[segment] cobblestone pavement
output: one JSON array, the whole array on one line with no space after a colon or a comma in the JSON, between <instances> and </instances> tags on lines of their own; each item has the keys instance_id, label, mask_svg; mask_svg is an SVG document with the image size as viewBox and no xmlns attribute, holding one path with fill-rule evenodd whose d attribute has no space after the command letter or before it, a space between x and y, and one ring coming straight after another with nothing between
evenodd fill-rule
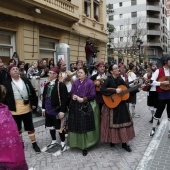
<instances>
[{"instance_id":1,"label":"cobblestone pavement","mask_svg":"<svg viewBox=\"0 0 170 170\"><path fill-rule=\"evenodd\" d=\"M131 153L126 152L125 150L121 148L121 144L111 148L109 144L100 142L100 143L88 150L88 155L84 157L81 150L77 149L69 149L62 154L57 156L53 156L52 154L46 153L35 154L32 148L31 143L26 133L24 134L23 139L24 137L25 151L26 159L29 166L30 170L55 170L59 169L64 170L98 170L134 170L141 167L143 161L142 159L145 154L145 149L146 151L150 143L154 138L149 137L149 133L153 125L149 123L150 117L151 119L151 114L146 104L147 93L143 92L137 93L138 102L136 108L136 113L140 114L141 118L133 118L136 137L132 141L128 142L131 147L132 151ZM36 136L39 146L42 148L51 142L50 135L48 130L46 130L44 126L36 127ZM162 156L155 155L155 157L159 157L162 161L163 156L166 156L168 160L168 157L164 154L165 148L169 148L168 144L165 138L165 142L160 146ZM148 165L152 165L155 160L152 161L148 162L147 161ZM163 118L162 122L165 120ZM59 140L59 135L57 139ZM170 154L170 148L169 151Z\"/></svg>"}]
</instances>

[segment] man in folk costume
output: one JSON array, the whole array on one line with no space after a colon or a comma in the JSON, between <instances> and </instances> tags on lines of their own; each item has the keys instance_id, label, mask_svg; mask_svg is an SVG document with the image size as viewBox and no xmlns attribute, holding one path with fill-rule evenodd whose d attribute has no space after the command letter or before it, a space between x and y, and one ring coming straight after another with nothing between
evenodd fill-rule
<instances>
[{"instance_id":1,"label":"man in folk costume","mask_svg":"<svg viewBox=\"0 0 170 170\"><path fill-rule=\"evenodd\" d=\"M128 76L128 82L133 82L129 84L130 87L134 87L137 83L136 78L137 80L137 77L135 73L134 74L135 68L135 67L131 62L129 65L129 71L127 72ZM137 118L141 117L140 116L140 115L135 113L135 107L137 98L136 96L136 92L132 93L131 93L129 101L130 104L131 102L131 105L132 117Z\"/></svg>"},{"instance_id":2,"label":"man in folk costume","mask_svg":"<svg viewBox=\"0 0 170 170\"><path fill-rule=\"evenodd\" d=\"M124 148L127 152L131 152L131 148L127 144L128 141L133 139L135 136L132 119L128 108L126 104L126 101L120 101L120 103L114 108L110 108L105 105L103 105L102 113L101 126L101 140L105 142L110 142L110 147L114 146L114 144L122 143L122 148ZM118 66L115 64L110 66L108 70L111 75L112 76L108 76L108 77L102 86L100 92L101 90L102 95L109 96L113 95L114 94L118 94L122 92L122 89L118 87L121 85L127 86L123 79L121 78ZM109 88L114 88L112 89L107 89ZM114 96L113 99L114 101Z\"/></svg>"},{"instance_id":3,"label":"man in folk costume","mask_svg":"<svg viewBox=\"0 0 170 170\"><path fill-rule=\"evenodd\" d=\"M100 92L100 88L104 82L107 78L107 77L105 73L105 64L102 60L101 62L98 62L95 67L97 68L97 74L93 75L91 78L91 80L93 80L96 87L97 87L96 90L96 101L98 104L101 112L102 108L102 107L104 103L104 102L102 98L102 96Z\"/></svg>"},{"instance_id":4,"label":"man in folk costume","mask_svg":"<svg viewBox=\"0 0 170 170\"><path fill-rule=\"evenodd\" d=\"M19 74L19 70L16 65L10 65L8 69L8 72L10 76L10 78L5 81L4 81L3 85L6 87L7 91L7 93L5 99L5 104L7 104L9 108L9 109L12 113L14 119L17 125L18 129L21 138L22 140L22 122L23 122L25 130L27 131L32 143L33 148L37 154L41 152L36 142L35 136L35 132L32 117L32 109L35 109L37 105L37 100L36 93L30 81L26 78L20 78Z\"/></svg>"},{"instance_id":5,"label":"man in folk costume","mask_svg":"<svg viewBox=\"0 0 170 170\"><path fill-rule=\"evenodd\" d=\"M147 70L147 74L146 72L144 76L145 81L148 81L148 84L146 84L146 91L148 91L147 96L147 105L148 105L151 112L151 114L152 116L150 121L148 122L153 123L153 117L156 111L158 96L158 92L156 90L156 86L153 85L151 86L150 80L152 76L152 74L156 71L157 67L156 63L154 62L150 64L150 69Z\"/></svg>"},{"instance_id":6,"label":"man in folk costume","mask_svg":"<svg viewBox=\"0 0 170 170\"><path fill-rule=\"evenodd\" d=\"M68 93L68 98L69 96L68 101L68 106L71 99L70 93L72 86L73 80L72 78L74 73L70 72L72 71L66 70L66 63L62 60L60 60L57 64L57 65L59 69L59 78L58 76L59 81L64 83L66 85Z\"/></svg>"},{"instance_id":7,"label":"man in folk costume","mask_svg":"<svg viewBox=\"0 0 170 170\"><path fill-rule=\"evenodd\" d=\"M156 87L156 91L158 92L158 96L157 109L155 114L154 115L152 131L151 130L150 136L153 136L155 133L155 128L158 121L158 119L160 119L165 108L166 106L167 108L167 113L169 129L168 136L170 139L170 88L166 89L166 86L169 87L169 77L167 79L161 81L159 80L165 76L169 76L170 76L170 56L169 56L165 58L162 58L164 65L163 63L163 67L160 68L155 71L152 76L151 80L153 80L152 86L153 85L157 86Z\"/></svg>"},{"instance_id":8,"label":"man in folk costume","mask_svg":"<svg viewBox=\"0 0 170 170\"><path fill-rule=\"evenodd\" d=\"M67 89L64 83L60 82L59 82L58 78L59 70L57 67L52 67L49 72L48 74L49 80L49 82L45 85L43 94L42 111L42 115L45 116L45 126L49 128L50 129L50 133L52 140L52 142L48 145L46 149L48 149L52 147L57 144L56 137L56 130L59 129L60 129L59 134L61 142L61 151L65 151L66 150L65 137L65 132L63 128L64 126L64 117L67 110L67 106L66 108L68 95ZM59 119L56 118L57 114L59 118Z\"/></svg>"}]
</instances>

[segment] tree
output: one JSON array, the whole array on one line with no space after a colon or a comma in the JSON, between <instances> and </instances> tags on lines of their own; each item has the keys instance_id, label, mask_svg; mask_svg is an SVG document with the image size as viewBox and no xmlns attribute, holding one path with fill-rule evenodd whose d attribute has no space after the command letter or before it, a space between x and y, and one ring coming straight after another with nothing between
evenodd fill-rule
<instances>
[{"instance_id":1,"label":"tree","mask_svg":"<svg viewBox=\"0 0 170 170\"><path fill-rule=\"evenodd\" d=\"M113 44L113 48L117 50L120 57L122 57L122 53L124 53L132 55L139 55L139 50L136 43L137 38L139 38L143 41L146 41L147 29L146 25L147 25L144 17L141 16L130 18L125 18L120 26L120 30L116 31L113 32L110 36L111 41L113 38L114 40L115 41L111 42Z\"/></svg>"}]
</instances>

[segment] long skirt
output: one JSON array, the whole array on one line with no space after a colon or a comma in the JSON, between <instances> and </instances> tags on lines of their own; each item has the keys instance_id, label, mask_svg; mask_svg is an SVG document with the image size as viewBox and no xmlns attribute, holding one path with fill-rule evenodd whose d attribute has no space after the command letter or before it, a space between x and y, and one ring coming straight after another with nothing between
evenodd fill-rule
<instances>
[{"instance_id":1,"label":"long skirt","mask_svg":"<svg viewBox=\"0 0 170 170\"><path fill-rule=\"evenodd\" d=\"M95 130L83 133L79 133L71 132L68 133L68 146L72 147L73 148L86 149L98 143L100 139L100 113L99 108L96 102L94 101L90 102L91 105L94 113L94 120L95 126ZM68 128L69 130L69 127Z\"/></svg>"},{"instance_id":2,"label":"long skirt","mask_svg":"<svg viewBox=\"0 0 170 170\"><path fill-rule=\"evenodd\" d=\"M7 106L5 105L0 104L0 170L28 170L28 167L26 163L25 158L23 146L20 138L19 135L16 123L15 122L10 111L9 111Z\"/></svg>"},{"instance_id":3,"label":"long skirt","mask_svg":"<svg viewBox=\"0 0 170 170\"><path fill-rule=\"evenodd\" d=\"M115 120L111 120L115 118L111 116L111 112L113 115L114 109L110 109L105 105L104 105L102 110L101 127L101 141L106 142L111 142L116 144L117 143L125 143L131 140L135 137L135 134L133 126L133 122L130 122L130 121L126 123L120 124L122 126L116 127L113 123L111 128L111 121L114 122L118 122ZM130 117L130 113L129 112L125 113L126 112L122 113L122 116L129 116L127 115L123 115L125 114L129 114Z\"/></svg>"}]
</instances>

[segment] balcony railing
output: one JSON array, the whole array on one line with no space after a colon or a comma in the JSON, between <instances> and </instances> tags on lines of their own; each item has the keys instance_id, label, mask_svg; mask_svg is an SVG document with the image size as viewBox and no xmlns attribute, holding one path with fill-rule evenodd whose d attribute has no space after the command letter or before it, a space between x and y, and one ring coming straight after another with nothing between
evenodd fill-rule
<instances>
[{"instance_id":1,"label":"balcony railing","mask_svg":"<svg viewBox=\"0 0 170 170\"><path fill-rule=\"evenodd\" d=\"M87 27L91 27L95 29L96 30L104 32L104 24L95 20L91 18L89 18L84 15L82 15L82 20L83 24L87 26Z\"/></svg>"},{"instance_id":2,"label":"balcony railing","mask_svg":"<svg viewBox=\"0 0 170 170\"><path fill-rule=\"evenodd\" d=\"M69 12L73 13L77 12L76 11L75 5L72 4L66 1L60 0L39 0L37 1L44 3L42 4L46 3L46 5L49 5L54 7L55 9L57 7L58 9L58 7L63 9ZM33 0L36 1L38 0Z\"/></svg>"},{"instance_id":3,"label":"balcony railing","mask_svg":"<svg viewBox=\"0 0 170 170\"><path fill-rule=\"evenodd\" d=\"M71 16L77 19L79 19L78 10L78 6L75 5L65 0L22 0L25 1L28 3L32 4L36 6L40 6L46 8L50 8L55 12L59 14L62 13L60 14L64 13L66 17L67 16Z\"/></svg>"}]
</instances>

